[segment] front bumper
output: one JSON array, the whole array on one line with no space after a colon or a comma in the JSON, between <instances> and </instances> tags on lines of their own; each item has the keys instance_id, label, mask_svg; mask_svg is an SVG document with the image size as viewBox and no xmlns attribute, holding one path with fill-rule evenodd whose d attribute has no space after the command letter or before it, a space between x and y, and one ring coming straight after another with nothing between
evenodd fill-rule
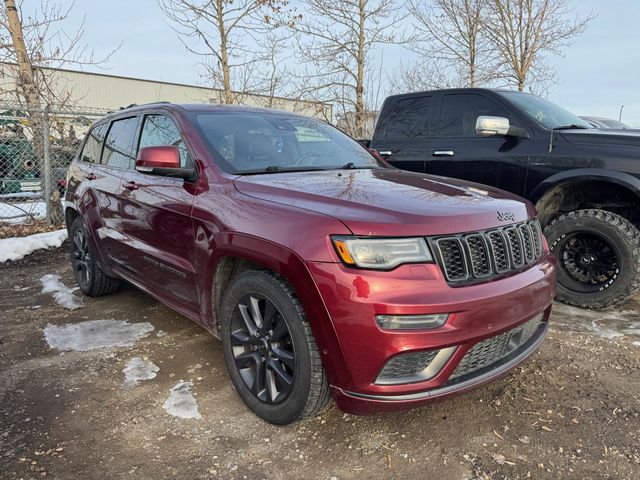
<instances>
[{"instance_id":1,"label":"front bumper","mask_svg":"<svg viewBox=\"0 0 640 480\"><path fill-rule=\"evenodd\" d=\"M546 251L539 261L525 270L508 277L481 284L453 288L448 285L437 265L404 265L390 272L351 269L340 264L328 263L308 263L309 267L330 316L346 362L350 381L343 385L331 385L334 397L339 407L347 412L364 414L385 411L404 410L435 399L469 390L505 374L530 355L540 344L544 336L555 290L555 259ZM490 366L453 380L451 376L467 353L480 341L503 334L527 322L540 315L541 326L527 342ZM396 355L450 348L454 351L432 378L401 384L382 384L376 380L386 363ZM377 326L374 316L382 314L410 315L449 313L448 322L441 327L425 331L384 331Z\"/></svg>"}]
</instances>

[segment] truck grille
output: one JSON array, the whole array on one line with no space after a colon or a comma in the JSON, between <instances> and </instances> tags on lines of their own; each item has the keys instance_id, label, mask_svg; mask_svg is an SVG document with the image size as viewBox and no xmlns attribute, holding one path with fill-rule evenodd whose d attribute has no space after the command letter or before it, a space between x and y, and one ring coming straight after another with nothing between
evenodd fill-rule
<instances>
[{"instance_id":1,"label":"truck grille","mask_svg":"<svg viewBox=\"0 0 640 480\"><path fill-rule=\"evenodd\" d=\"M534 336L542 320L542 315L538 315L524 324L498 335L482 341L473 346L465 355L453 373L449 378L449 381L456 379L475 372L481 369L489 366L499 361L525 344Z\"/></svg>"},{"instance_id":2,"label":"truck grille","mask_svg":"<svg viewBox=\"0 0 640 480\"><path fill-rule=\"evenodd\" d=\"M543 245L541 228L537 218L529 221L497 229L445 237L436 238L431 241L435 247L436 255L448 281L453 284L472 282L496 277L521 268L538 260L542 254Z\"/></svg>"}]
</instances>

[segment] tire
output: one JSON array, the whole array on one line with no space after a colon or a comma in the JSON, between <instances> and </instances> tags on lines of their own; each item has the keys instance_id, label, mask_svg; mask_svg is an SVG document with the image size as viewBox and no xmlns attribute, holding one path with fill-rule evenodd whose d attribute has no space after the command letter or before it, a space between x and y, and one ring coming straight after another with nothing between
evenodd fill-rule
<instances>
[{"instance_id":1,"label":"tire","mask_svg":"<svg viewBox=\"0 0 640 480\"><path fill-rule=\"evenodd\" d=\"M71 261L76 281L81 291L85 294L92 297L102 296L113 293L119 288L120 280L104 273L100 266L96 261L92 246L84 223L80 217L76 217L69 228L69 238Z\"/></svg>"},{"instance_id":2,"label":"tire","mask_svg":"<svg viewBox=\"0 0 640 480\"><path fill-rule=\"evenodd\" d=\"M284 425L318 414L328 405L330 394L319 351L304 312L292 288L285 280L273 273L266 271L251 270L242 273L233 280L224 296L220 321L220 329L223 345L225 362L231 379L239 395L250 409L257 415L270 423ZM255 309L261 313L256 317Z\"/></svg>"},{"instance_id":3,"label":"tire","mask_svg":"<svg viewBox=\"0 0 640 480\"><path fill-rule=\"evenodd\" d=\"M548 240L551 252L558 258L558 286L556 299L567 304L584 308L601 309L622 303L640 289L640 231L632 224L621 216L604 210L587 209L570 212L555 219L546 227L544 232Z\"/></svg>"}]
</instances>

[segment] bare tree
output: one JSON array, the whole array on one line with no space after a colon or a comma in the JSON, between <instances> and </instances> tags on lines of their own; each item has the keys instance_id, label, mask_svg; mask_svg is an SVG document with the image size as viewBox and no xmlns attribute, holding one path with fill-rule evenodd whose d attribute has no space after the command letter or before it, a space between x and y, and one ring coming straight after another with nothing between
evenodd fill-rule
<instances>
[{"instance_id":1,"label":"bare tree","mask_svg":"<svg viewBox=\"0 0 640 480\"><path fill-rule=\"evenodd\" d=\"M264 58L259 54L261 36L277 26L273 20L274 14L284 17L287 10L288 0L158 0L161 7L167 17L172 23L182 42L189 51L203 56L206 75L214 86L223 90L223 102L228 104L235 103L234 91L249 91L253 89L251 72L256 63Z\"/></svg>"},{"instance_id":2,"label":"bare tree","mask_svg":"<svg viewBox=\"0 0 640 480\"><path fill-rule=\"evenodd\" d=\"M438 59L432 60L428 60L424 58L420 58L414 61L401 63L397 72L394 73L393 79L389 79L388 83L395 82L395 93L405 93L450 88L461 88L468 85L461 75L452 75L449 71L450 64Z\"/></svg>"},{"instance_id":3,"label":"bare tree","mask_svg":"<svg viewBox=\"0 0 640 480\"><path fill-rule=\"evenodd\" d=\"M486 18L487 30L499 54L504 67L504 76L517 86L518 90L523 91L527 85L531 88L543 88L553 77L553 72L544 61L545 54L560 55L565 47L569 46L575 38L584 32L588 24L596 16L591 13L585 16L574 15L569 0L488 0L488 14Z\"/></svg>"},{"instance_id":4,"label":"bare tree","mask_svg":"<svg viewBox=\"0 0 640 480\"><path fill-rule=\"evenodd\" d=\"M101 59L96 59L91 51L82 42L84 23L69 35L66 20L69 13L74 7L73 3L66 10L56 4L43 0L35 14L24 18L15 0L4 0L4 7L0 13L0 60L8 63L2 71L16 87L7 92L13 99L25 104L29 116L34 152L40 160L41 178L47 209L47 218L50 223L57 224L63 221L58 190L51 186L51 169L48 160L48 150L45 146L48 136L43 116L43 110L54 106L59 108L72 101L73 90L59 84L60 80L56 74L56 69L74 65L99 65L107 61L113 52Z\"/></svg>"},{"instance_id":5,"label":"bare tree","mask_svg":"<svg viewBox=\"0 0 640 480\"><path fill-rule=\"evenodd\" d=\"M377 69L369 67L372 51L376 46L403 42L407 39L399 32L402 21L406 18L406 14L396 0L305 0L305 14L293 26L296 33L299 58L304 65L303 71L300 75L304 82L303 89L305 95L312 94L318 95L325 101L335 102L344 115L349 111L355 111L355 128L352 134L358 137L363 135L366 113L366 96L367 74L371 75Z\"/></svg>"},{"instance_id":6,"label":"bare tree","mask_svg":"<svg viewBox=\"0 0 640 480\"><path fill-rule=\"evenodd\" d=\"M415 37L412 49L417 52L422 60L427 62L438 61L438 67L446 69L437 73L441 75L446 73L461 78L460 86L472 87L489 82L497 77L496 60L496 51L483 27L485 9L488 0L409 0L409 9L414 19ZM429 64L428 68L434 68Z\"/></svg>"},{"instance_id":7,"label":"bare tree","mask_svg":"<svg viewBox=\"0 0 640 480\"><path fill-rule=\"evenodd\" d=\"M16 5L15 0L4 0L4 8L0 13L0 61L17 65L14 73L10 67L6 71L15 82L17 89L8 93L15 96L15 100L24 101L29 108L63 106L74 100L72 88L60 84L61 80L56 73L57 69L68 67L98 66L107 62L119 46L102 58L97 58L82 40L84 33L84 21L76 29L70 29L67 21L69 14L76 5L72 4L64 9L58 4L43 0L32 16L23 16L21 12L21 4Z\"/></svg>"}]
</instances>

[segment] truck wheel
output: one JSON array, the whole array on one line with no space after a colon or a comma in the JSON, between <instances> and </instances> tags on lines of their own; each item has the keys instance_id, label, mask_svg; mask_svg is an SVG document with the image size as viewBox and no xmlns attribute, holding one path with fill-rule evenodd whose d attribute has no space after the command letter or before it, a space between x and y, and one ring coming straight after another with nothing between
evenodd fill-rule
<instances>
[{"instance_id":1,"label":"truck wheel","mask_svg":"<svg viewBox=\"0 0 640 480\"><path fill-rule=\"evenodd\" d=\"M225 361L232 381L241 398L253 412L270 423L279 424L288 424L319 413L326 407L330 398L328 385L317 346L303 310L291 286L280 277L270 272L251 270L241 274L233 280L224 297L220 327Z\"/></svg>"},{"instance_id":2,"label":"truck wheel","mask_svg":"<svg viewBox=\"0 0 640 480\"><path fill-rule=\"evenodd\" d=\"M621 216L604 210L588 209L570 212L555 219L544 230L552 252L558 260L558 287L556 299L567 304L585 308L600 309L621 303L640 289L640 231L632 224Z\"/></svg>"},{"instance_id":3,"label":"truck wheel","mask_svg":"<svg viewBox=\"0 0 640 480\"><path fill-rule=\"evenodd\" d=\"M80 217L76 217L69 229L69 240L72 266L76 280L81 291L85 294L93 297L105 295L115 292L118 288L120 283L119 279L114 278L105 274L95 259L84 223Z\"/></svg>"}]
</instances>

